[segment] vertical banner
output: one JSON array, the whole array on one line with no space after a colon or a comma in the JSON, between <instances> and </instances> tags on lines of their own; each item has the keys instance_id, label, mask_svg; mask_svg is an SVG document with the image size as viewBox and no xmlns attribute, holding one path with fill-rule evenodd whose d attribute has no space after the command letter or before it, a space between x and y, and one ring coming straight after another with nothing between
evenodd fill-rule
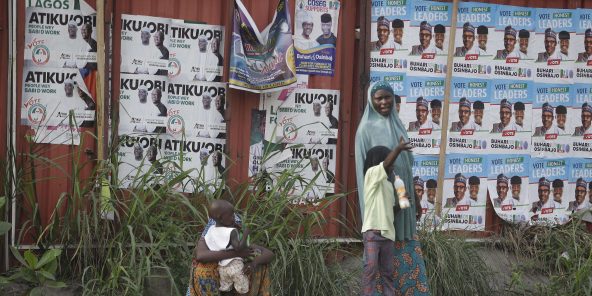
<instances>
[{"instance_id":1,"label":"vertical banner","mask_svg":"<svg viewBox=\"0 0 592 296\"><path fill-rule=\"evenodd\" d=\"M472 155L450 154L446 156L444 190L442 214L445 229L456 229L474 231L483 231L485 227L485 216L487 192L488 162L484 156Z\"/></svg>"},{"instance_id":2,"label":"vertical banner","mask_svg":"<svg viewBox=\"0 0 592 296\"><path fill-rule=\"evenodd\" d=\"M531 204L530 208L531 220L532 224L552 225L565 224L569 219L567 212L568 204L574 200L574 196L566 193L573 192L570 188L568 181L569 173L569 159L543 159L531 158L531 164L529 192Z\"/></svg>"},{"instance_id":3,"label":"vertical banner","mask_svg":"<svg viewBox=\"0 0 592 296\"><path fill-rule=\"evenodd\" d=\"M438 174L439 157L436 155L414 155L413 172L414 191L417 198L418 195L421 199L422 217L419 223L429 228L440 224L441 218L436 213L435 209L437 200L436 197Z\"/></svg>"},{"instance_id":4,"label":"vertical banner","mask_svg":"<svg viewBox=\"0 0 592 296\"><path fill-rule=\"evenodd\" d=\"M272 22L264 31L260 32L249 13L240 0L235 0L233 19L233 25L229 79L230 87L258 93L273 91L288 86L296 81L291 22L289 11L289 0L279 0L277 8Z\"/></svg>"},{"instance_id":5,"label":"vertical banner","mask_svg":"<svg viewBox=\"0 0 592 296\"><path fill-rule=\"evenodd\" d=\"M400 113L400 117L408 132L409 140L414 148L414 154L439 154L441 135L441 124L440 119L442 104L444 97L445 79L442 77L407 76L406 88L408 96L406 104L404 104Z\"/></svg>"},{"instance_id":6,"label":"vertical banner","mask_svg":"<svg viewBox=\"0 0 592 296\"><path fill-rule=\"evenodd\" d=\"M145 74L167 76L168 74L168 66L170 55L169 51L170 45L170 19L154 17L122 14L121 19L121 73Z\"/></svg>"},{"instance_id":7,"label":"vertical banner","mask_svg":"<svg viewBox=\"0 0 592 296\"><path fill-rule=\"evenodd\" d=\"M574 46L570 46L571 40L575 38L575 14L576 10L558 9L546 9L540 8L536 10L535 20L536 40L534 49L536 54L535 67L535 81L546 83L569 84L573 83L574 62L576 58L576 50Z\"/></svg>"},{"instance_id":8,"label":"vertical banner","mask_svg":"<svg viewBox=\"0 0 592 296\"><path fill-rule=\"evenodd\" d=\"M294 45L296 72L302 74L333 76L335 65L336 51L337 33L339 26L339 10L341 6L340 1L336 0L330 1L309 1L299 0L296 5L294 37Z\"/></svg>"},{"instance_id":9,"label":"vertical banner","mask_svg":"<svg viewBox=\"0 0 592 296\"><path fill-rule=\"evenodd\" d=\"M580 159L572 158L570 164L570 175L569 179L570 187L573 188L574 196L574 200L568 203L568 207L567 210L568 214L583 210L588 209L592 206L592 159Z\"/></svg>"},{"instance_id":10,"label":"vertical banner","mask_svg":"<svg viewBox=\"0 0 592 296\"><path fill-rule=\"evenodd\" d=\"M170 30L169 47L170 52L168 65L169 75L171 79L187 81L191 80L200 81L212 81L217 82L221 81L223 73L224 41L224 28L221 26L216 26L190 23L178 20L173 20Z\"/></svg>"},{"instance_id":11,"label":"vertical banner","mask_svg":"<svg viewBox=\"0 0 592 296\"><path fill-rule=\"evenodd\" d=\"M411 47L412 36L408 32L410 24L410 13L409 9L410 1L406 0L399 0L395 1L372 1L371 19L370 56L370 66L371 72L376 71L387 71L406 72L408 54Z\"/></svg>"},{"instance_id":12,"label":"vertical banner","mask_svg":"<svg viewBox=\"0 0 592 296\"><path fill-rule=\"evenodd\" d=\"M485 116L484 109L490 111L490 81L486 79L477 79L453 77L451 89L451 102L449 114L448 131L447 153L474 153L485 152L488 146L488 127L492 125L489 121L491 116Z\"/></svg>"},{"instance_id":13,"label":"vertical banner","mask_svg":"<svg viewBox=\"0 0 592 296\"><path fill-rule=\"evenodd\" d=\"M535 28L533 16L536 10L531 8L502 5L498 5L496 10L495 29L491 33L491 45L493 57L494 77L502 79L523 80L532 80L532 71L535 54L533 49L535 42L535 37L534 30Z\"/></svg>"},{"instance_id":14,"label":"vertical banner","mask_svg":"<svg viewBox=\"0 0 592 296\"><path fill-rule=\"evenodd\" d=\"M409 66L408 71L409 75L440 77L446 76L446 70L449 40L452 12L452 3L447 3L428 1L418 1L415 3L410 4L411 16L410 25L406 33L410 36L411 46L409 50Z\"/></svg>"},{"instance_id":15,"label":"vertical banner","mask_svg":"<svg viewBox=\"0 0 592 296\"><path fill-rule=\"evenodd\" d=\"M490 198L497 215L506 221L516 223L529 221L530 217L529 210L531 206L529 198L529 182L530 156L522 154L520 155L493 155L489 157L489 172L487 184Z\"/></svg>"},{"instance_id":16,"label":"vertical banner","mask_svg":"<svg viewBox=\"0 0 592 296\"><path fill-rule=\"evenodd\" d=\"M523 154L529 152L532 132L532 82L525 80L491 80L491 86L492 102L486 116L490 117L489 136L489 151L494 152L508 154Z\"/></svg>"},{"instance_id":17,"label":"vertical banner","mask_svg":"<svg viewBox=\"0 0 592 296\"><path fill-rule=\"evenodd\" d=\"M574 122L577 117L572 108L573 84L557 84L535 83L535 100L533 103L533 117L532 128L533 132L532 139L531 152L533 157L565 157L571 150L571 138L567 131L574 130Z\"/></svg>"},{"instance_id":18,"label":"vertical banner","mask_svg":"<svg viewBox=\"0 0 592 296\"><path fill-rule=\"evenodd\" d=\"M453 63L453 76L469 77L479 78L477 77L489 78L492 72L492 65L491 61L495 50L493 44L488 44L490 31L493 32L495 25L495 19L497 5L484 3L470 2L460 2L458 6L456 29L455 47Z\"/></svg>"}]
</instances>

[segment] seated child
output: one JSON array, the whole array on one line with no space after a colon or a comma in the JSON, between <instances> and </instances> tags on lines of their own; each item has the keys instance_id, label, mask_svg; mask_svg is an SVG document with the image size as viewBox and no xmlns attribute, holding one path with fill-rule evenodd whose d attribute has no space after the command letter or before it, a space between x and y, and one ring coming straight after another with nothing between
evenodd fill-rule
<instances>
[{"instance_id":1,"label":"seated child","mask_svg":"<svg viewBox=\"0 0 592 296\"><path fill-rule=\"evenodd\" d=\"M247 239L250 232L245 226L242 238L239 238L239 233L236 227L234 213L234 206L227 201L223 200L216 200L211 203L208 215L217 223L209 229L204 238L208 248L212 251L218 251L232 249L239 251L248 248ZM248 292L249 288L249 280L243 271L244 266L243 259L239 257L235 257L219 261L220 291L230 291L234 285L235 290L239 293L243 294Z\"/></svg>"}]
</instances>

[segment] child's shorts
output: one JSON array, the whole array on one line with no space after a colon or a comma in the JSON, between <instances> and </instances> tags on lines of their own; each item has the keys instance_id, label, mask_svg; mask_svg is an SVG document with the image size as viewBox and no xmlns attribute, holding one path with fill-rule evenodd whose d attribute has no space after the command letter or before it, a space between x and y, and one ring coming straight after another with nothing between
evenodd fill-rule
<instances>
[{"instance_id":1,"label":"child's shorts","mask_svg":"<svg viewBox=\"0 0 592 296\"><path fill-rule=\"evenodd\" d=\"M225 266L219 266L220 284L220 291L230 291L234 283L234 288L238 293L243 294L248 292L249 288L249 281L248 277L244 274L243 269L244 265L242 260L238 259L234 259Z\"/></svg>"}]
</instances>

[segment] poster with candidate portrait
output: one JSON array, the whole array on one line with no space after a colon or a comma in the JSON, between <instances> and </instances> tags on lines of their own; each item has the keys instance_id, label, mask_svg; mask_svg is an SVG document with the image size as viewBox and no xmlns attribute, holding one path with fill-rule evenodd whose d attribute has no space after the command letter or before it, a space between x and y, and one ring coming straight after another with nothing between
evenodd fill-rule
<instances>
[{"instance_id":1,"label":"poster with candidate portrait","mask_svg":"<svg viewBox=\"0 0 592 296\"><path fill-rule=\"evenodd\" d=\"M168 74L170 79L178 81L198 81L221 82L223 73L224 41L224 27L211 25L197 24L180 20L172 20L170 28L169 41L169 47Z\"/></svg>"},{"instance_id":2,"label":"poster with candidate portrait","mask_svg":"<svg viewBox=\"0 0 592 296\"><path fill-rule=\"evenodd\" d=\"M21 113L21 124L35 127L44 126L54 126L63 125L79 127L89 127L94 124L95 110L96 105L82 78L78 69L68 68L59 68L39 67L26 62L23 71L23 81Z\"/></svg>"},{"instance_id":3,"label":"poster with candidate portrait","mask_svg":"<svg viewBox=\"0 0 592 296\"><path fill-rule=\"evenodd\" d=\"M534 50L535 55L534 72L534 78L535 82L540 82L560 84L569 84L573 83L574 73L574 63L577 54L575 46L570 46L571 40L575 38L576 22L575 16L577 10L559 9L549 9L537 8L535 14L535 28L536 34Z\"/></svg>"},{"instance_id":4,"label":"poster with candidate portrait","mask_svg":"<svg viewBox=\"0 0 592 296\"><path fill-rule=\"evenodd\" d=\"M490 80L486 79L473 79L469 78L453 77L451 89L451 102L449 110L448 134L447 145L447 153L484 153L488 146L488 129L491 125L489 116L485 116L484 110L490 110Z\"/></svg>"},{"instance_id":5,"label":"poster with candidate portrait","mask_svg":"<svg viewBox=\"0 0 592 296\"><path fill-rule=\"evenodd\" d=\"M446 77L448 48L451 25L452 9L452 3L447 3L428 1L418 1L413 4L410 0L409 7L411 15L410 25L407 31L411 45L409 51L409 61L408 74L420 76Z\"/></svg>"},{"instance_id":6,"label":"poster with candidate portrait","mask_svg":"<svg viewBox=\"0 0 592 296\"><path fill-rule=\"evenodd\" d=\"M288 86L296 82L296 76L292 35L293 35L288 0L280 0L271 23L263 31L259 30L249 13L240 0L234 0L233 24L229 78L230 87L257 93L275 91Z\"/></svg>"},{"instance_id":7,"label":"poster with candidate portrait","mask_svg":"<svg viewBox=\"0 0 592 296\"><path fill-rule=\"evenodd\" d=\"M266 94L264 101L264 108L268 113L269 119L265 129L265 138L275 143L325 144L336 144L339 124L339 90L311 89L296 89L283 101L278 99L278 97L271 94Z\"/></svg>"},{"instance_id":8,"label":"poster with candidate portrait","mask_svg":"<svg viewBox=\"0 0 592 296\"><path fill-rule=\"evenodd\" d=\"M407 96L407 102L401 107L400 117L407 131L409 139L413 148L414 154L439 154L441 138L441 122L440 118L444 96L445 81L443 77L407 76L406 82Z\"/></svg>"},{"instance_id":9,"label":"poster with candidate portrait","mask_svg":"<svg viewBox=\"0 0 592 296\"><path fill-rule=\"evenodd\" d=\"M569 182L570 186L573 190L574 196L574 200L569 202L567 210L568 214L573 214L573 213L588 209L592 206L592 159L570 158L570 165Z\"/></svg>"},{"instance_id":10,"label":"poster with candidate portrait","mask_svg":"<svg viewBox=\"0 0 592 296\"><path fill-rule=\"evenodd\" d=\"M592 83L592 9L578 9L576 13L576 33L573 42L573 46L576 53L574 82L579 83Z\"/></svg>"},{"instance_id":11,"label":"poster with candidate portrait","mask_svg":"<svg viewBox=\"0 0 592 296\"><path fill-rule=\"evenodd\" d=\"M303 74L329 76L333 76L335 66L336 50L336 46L339 24L339 11L341 7L340 1L311 1L297 0L296 5L294 35L294 53L295 57L296 73Z\"/></svg>"},{"instance_id":12,"label":"poster with candidate portrait","mask_svg":"<svg viewBox=\"0 0 592 296\"><path fill-rule=\"evenodd\" d=\"M492 71L492 65L491 61L494 54L495 47L489 41L489 33L495 29L495 18L497 5L484 3L470 2L459 2L458 9L456 28L453 64L453 76L466 77L477 77L490 78Z\"/></svg>"},{"instance_id":13,"label":"poster with candidate portrait","mask_svg":"<svg viewBox=\"0 0 592 296\"><path fill-rule=\"evenodd\" d=\"M413 173L413 178L414 192L416 197L419 196L421 201L420 203L422 210L422 217L419 223L429 229L438 226L441 221L441 217L436 214L436 206L437 202L436 195L438 184L439 157L436 155L415 155L412 169Z\"/></svg>"},{"instance_id":14,"label":"poster with candidate portrait","mask_svg":"<svg viewBox=\"0 0 592 296\"><path fill-rule=\"evenodd\" d=\"M409 1L404 0L402 1L372 1L371 15L370 56L370 66L371 72L376 71L395 72L406 72L408 61L408 54L411 47L412 36L408 32L410 24L410 20L411 14L409 8Z\"/></svg>"},{"instance_id":15,"label":"poster with candidate portrait","mask_svg":"<svg viewBox=\"0 0 592 296\"><path fill-rule=\"evenodd\" d=\"M168 78L164 76L137 74L129 74L121 73L120 78L119 113L119 134L125 134L166 133L169 107L168 103Z\"/></svg>"},{"instance_id":16,"label":"poster with candidate portrait","mask_svg":"<svg viewBox=\"0 0 592 296\"><path fill-rule=\"evenodd\" d=\"M492 155L488 158L489 164L489 169L487 185L489 192L489 197L496 213L499 217L509 222L516 223L528 222L530 218L529 210L531 205L529 198L529 183L530 157L527 153L518 155Z\"/></svg>"},{"instance_id":17,"label":"poster with candidate portrait","mask_svg":"<svg viewBox=\"0 0 592 296\"><path fill-rule=\"evenodd\" d=\"M26 12L24 58L36 66L59 68L96 68L96 58L97 46L95 29L96 27L96 14L92 12L85 13L80 11L31 7L27 7Z\"/></svg>"},{"instance_id":18,"label":"poster with candidate portrait","mask_svg":"<svg viewBox=\"0 0 592 296\"><path fill-rule=\"evenodd\" d=\"M573 84L556 84L534 83L534 97L532 117L532 126L531 155L534 157L567 157L571 150L571 138L569 131L574 130L574 122L577 117L572 107L573 103Z\"/></svg>"},{"instance_id":19,"label":"poster with candidate portrait","mask_svg":"<svg viewBox=\"0 0 592 296\"><path fill-rule=\"evenodd\" d=\"M529 193L531 203L529 211L532 224L549 225L557 225L564 224L569 221L567 209L570 202L574 201L574 195L569 193L574 191L570 189L570 184L568 183L569 173L569 159L556 159L550 158L546 159L538 158L531 158Z\"/></svg>"},{"instance_id":20,"label":"poster with candidate portrait","mask_svg":"<svg viewBox=\"0 0 592 296\"><path fill-rule=\"evenodd\" d=\"M591 83L577 83L573 85L575 90L572 108L572 113L575 118L571 120L573 124L571 130L568 129L568 133L571 134L571 152L570 156L591 157L592 147L592 87Z\"/></svg>"},{"instance_id":21,"label":"poster with candidate portrait","mask_svg":"<svg viewBox=\"0 0 592 296\"><path fill-rule=\"evenodd\" d=\"M146 16L121 14L121 73L144 74L168 76L168 67L170 55L170 36L171 20L167 18L162 18Z\"/></svg>"},{"instance_id":22,"label":"poster with candidate portrait","mask_svg":"<svg viewBox=\"0 0 592 296\"><path fill-rule=\"evenodd\" d=\"M486 157L478 155L454 154L446 155L444 188L443 189L444 194L443 199L442 215L443 229L453 229L473 231L480 231L484 230L485 224L485 216L487 192L488 162Z\"/></svg>"},{"instance_id":23,"label":"poster with candidate portrait","mask_svg":"<svg viewBox=\"0 0 592 296\"><path fill-rule=\"evenodd\" d=\"M486 114L490 119L489 134L489 147L488 151L506 154L522 154L530 152L530 144L532 132L532 81L510 80L499 80L491 80L491 104Z\"/></svg>"},{"instance_id":24,"label":"poster with candidate portrait","mask_svg":"<svg viewBox=\"0 0 592 296\"><path fill-rule=\"evenodd\" d=\"M534 53L533 49L535 41L534 24L534 15L536 10L532 8L503 5L498 5L496 10L495 27L489 34L490 46L492 50L493 60L493 74L495 78L503 79L522 80L532 80L532 71L534 59Z\"/></svg>"}]
</instances>

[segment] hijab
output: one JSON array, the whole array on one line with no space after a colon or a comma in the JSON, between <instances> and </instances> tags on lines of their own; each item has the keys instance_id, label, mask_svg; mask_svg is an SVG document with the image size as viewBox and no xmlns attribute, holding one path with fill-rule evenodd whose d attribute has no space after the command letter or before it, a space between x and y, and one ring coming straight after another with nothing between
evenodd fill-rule
<instances>
[{"instance_id":1,"label":"hijab","mask_svg":"<svg viewBox=\"0 0 592 296\"><path fill-rule=\"evenodd\" d=\"M367 170L373 167L378 165L384 161L390 152L392 150L388 148L383 146L377 146L372 148L367 152L365 161L364 166L364 175L366 174Z\"/></svg>"},{"instance_id":2,"label":"hijab","mask_svg":"<svg viewBox=\"0 0 592 296\"><path fill-rule=\"evenodd\" d=\"M355 140L356 177L357 181L360 210L362 217L364 212L364 166L367 152L372 148L376 146L384 146L391 150L399 144L399 140L401 135L405 141L408 141L408 135L396 111L393 88L387 83L382 81L375 83L369 87L368 92L367 105L357 129ZM396 240L411 240L416 233L416 213L412 171L413 157L411 152L403 151L398 157L394 164L394 175L398 175L403 180L411 206L398 212L395 217ZM374 94L380 90L385 90L393 95L393 102L390 114L386 117L378 113L374 108L372 101ZM395 196L397 204L399 198Z\"/></svg>"}]
</instances>

